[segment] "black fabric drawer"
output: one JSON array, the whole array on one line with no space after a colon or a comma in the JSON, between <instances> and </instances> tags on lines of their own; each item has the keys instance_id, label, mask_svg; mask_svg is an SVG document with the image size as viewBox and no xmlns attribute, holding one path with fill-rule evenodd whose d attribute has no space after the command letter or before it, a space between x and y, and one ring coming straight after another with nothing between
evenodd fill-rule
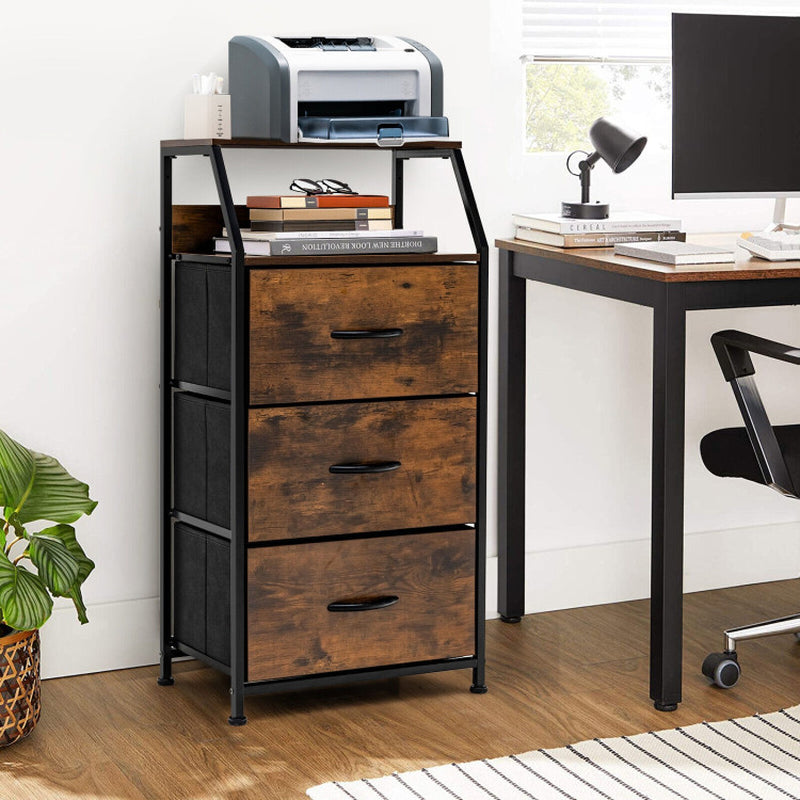
<instances>
[{"instance_id":1,"label":"black fabric drawer","mask_svg":"<svg viewBox=\"0 0 800 800\"><path fill-rule=\"evenodd\" d=\"M174 398L174 464L173 503L176 510L227 528L230 520L230 408L226 403L211 401L183 393L175 393Z\"/></svg>"},{"instance_id":2,"label":"black fabric drawer","mask_svg":"<svg viewBox=\"0 0 800 800\"><path fill-rule=\"evenodd\" d=\"M177 640L226 665L230 664L230 549L229 542L182 523L174 523L174 635Z\"/></svg>"},{"instance_id":3,"label":"black fabric drawer","mask_svg":"<svg viewBox=\"0 0 800 800\"><path fill-rule=\"evenodd\" d=\"M230 385L230 267L177 261L175 265L174 308L175 325L173 374L176 380L219 389L228 389Z\"/></svg>"}]
</instances>

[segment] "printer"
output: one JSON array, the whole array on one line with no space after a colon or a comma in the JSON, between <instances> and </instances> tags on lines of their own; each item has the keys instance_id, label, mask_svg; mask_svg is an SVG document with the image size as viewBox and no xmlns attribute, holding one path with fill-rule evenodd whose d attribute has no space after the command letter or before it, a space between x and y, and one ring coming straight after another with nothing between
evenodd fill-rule
<instances>
[{"instance_id":1,"label":"printer","mask_svg":"<svg viewBox=\"0 0 800 800\"><path fill-rule=\"evenodd\" d=\"M274 139L289 142L306 140L375 139L379 144L394 145L410 138L448 137L448 119L442 115L443 97L443 79L441 62L428 48L413 40L397 36L333 38L319 36L307 37L236 36L229 41L229 80L233 137Z\"/></svg>"}]
</instances>

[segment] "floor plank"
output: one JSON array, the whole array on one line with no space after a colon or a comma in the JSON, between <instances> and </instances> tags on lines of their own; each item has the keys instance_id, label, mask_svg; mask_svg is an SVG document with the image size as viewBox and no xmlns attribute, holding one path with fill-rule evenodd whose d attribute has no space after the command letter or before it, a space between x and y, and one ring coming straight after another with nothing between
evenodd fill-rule
<instances>
[{"instance_id":1,"label":"floor plank","mask_svg":"<svg viewBox=\"0 0 800 800\"><path fill-rule=\"evenodd\" d=\"M487 695L469 694L470 671L415 676L366 684L246 699L247 726L230 728L226 677L193 661L175 664L176 685L159 688L154 667L51 680L43 684L43 716L32 737L0 752L0 796L32 800L174 800L300 800L309 786L334 779L348 780L457 761L505 755L602 736L612 736L775 710L800 703L800 647L791 636L742 643L740 654L744 674L738 686L726 692L710 687L698 668L706 653L721 648L723 627L795 612L800 598L800 579L700 593L685 596L684 702L671 715L655 711L648 698L648 601L641 601L528 615L518 626L494 620L487 622Z\"/></svg>"}]
</instances>

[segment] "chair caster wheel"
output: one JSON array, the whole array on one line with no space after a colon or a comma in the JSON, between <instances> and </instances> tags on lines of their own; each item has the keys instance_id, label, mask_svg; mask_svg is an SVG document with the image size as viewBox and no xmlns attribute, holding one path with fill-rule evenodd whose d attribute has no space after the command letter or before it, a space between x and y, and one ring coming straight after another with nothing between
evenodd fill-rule
<instances>
[{"instance_id":1,"label":"chair caster wheel","mask_svg":"<svg viewBox=\"0 0 800 800\"><path fill-rule=\"evenodd\" d=\"M716 685L721 688L726 689L732 688L738 681L741 674L741 670L738 663L737 654L734 652L723 652L721 653L712 653L707 656L702 665L702 672Z\"/></svg>"}]
</instances>

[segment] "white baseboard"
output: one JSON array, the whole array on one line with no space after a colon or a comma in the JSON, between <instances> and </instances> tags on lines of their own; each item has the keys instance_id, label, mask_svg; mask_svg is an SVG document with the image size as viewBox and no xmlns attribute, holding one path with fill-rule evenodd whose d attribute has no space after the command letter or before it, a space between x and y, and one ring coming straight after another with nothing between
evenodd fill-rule
<instances>
[{"instance_id":1,"label":"white baseboard","mask_svg":"<svg viewBox=\"0 0 800 800\"><path fill-rule=\"evenodd\" d=\"M42 630L42 676L48 678L157 664L159 657L159 600L153 597L120 602L92 605L89 609L90 624L80 626L72 606L57 608ZM575 548L526 553L526 613L616 602L649 597L650 541L638 540ZM800 573L800 523L788 523L766 526L690 534L685 538L685 592L798 577ZM487 560L486 614L489 619L497 616L497 556Z\"/></svg>"},{"instance_id":2,"label":"white baseboard","mask_svg":"<svg viewBox=\"0 0 800 800\"><path fill-rule=\"evenodd\" d=\"M625 601L650 597L650 540L643 540L526 553L526 588L525 613L529 613ZM684 591L689 592L793 578L800 576L800 523L786 523L690 534L685 536ZM486 617L492 618L497 616L497 556L487 559Z\"/></svg>"},{"instance_id":3,"label":"white baseboard","mask_svg":"<svg viewBox=\"0 0 800 800\"><path fill-rule=\"evenodd\" d=\"M159 599L155 597L92 605L88 608L89 624L81 625L78 621L73 606L55 608L51 619L41 628L41 674L43 678L50 678L127 668L159 663Z\"/></svg>"}]
</instances>

